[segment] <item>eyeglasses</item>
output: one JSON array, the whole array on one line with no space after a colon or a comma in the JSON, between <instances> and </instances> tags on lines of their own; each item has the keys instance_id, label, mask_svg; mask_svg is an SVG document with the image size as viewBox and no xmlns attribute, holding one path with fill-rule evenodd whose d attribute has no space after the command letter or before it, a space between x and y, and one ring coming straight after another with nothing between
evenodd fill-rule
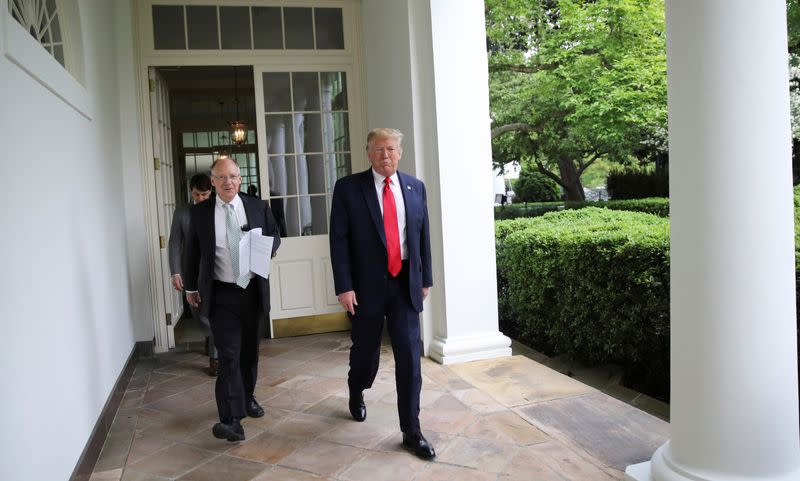
<instances>
[{"instance_id":1,"label":"eyeglasses","mask_svg":"<svg viewBox=\"0 0 800 481\"><path fill-rule=\"evenodd\" d=\"M240 178L240 175L236 174L233 175L225 176L212 175L213 178L219 181L224 183L227 179L231 182L235 182L236 180Z\"/></svg>"}]
</instances>

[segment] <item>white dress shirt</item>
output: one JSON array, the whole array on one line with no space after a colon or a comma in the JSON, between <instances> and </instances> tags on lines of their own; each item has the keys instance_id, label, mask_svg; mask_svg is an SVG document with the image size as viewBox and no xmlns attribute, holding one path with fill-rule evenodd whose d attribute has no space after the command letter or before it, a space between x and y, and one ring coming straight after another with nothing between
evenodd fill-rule
<instances>
[{"instance_id":1,"label":"white dress shirt","mask_svg":"<svg viewBox=\"0 0 800 481\"><path fill-rule=\"evenodd\" d=\"M214 279L224 282L235 283L236 280L228 243L226 220L227 214L224 201L217 195L214 210L215 240L215 256ZM238 225L241 226L247 224L247 219L243 204L238 194L230 203L233 207L237 217Z\"/></svg>"},{"instance_id":2,"label":"white dress shirt","mask_svg":"<svg viewBox=\"0 0 800 481\"><path fill-rule=\"evenodd\" d=\"M403 195L396 171L390 178L391 180L390 189L394 196L397 214L398 226L398 230L400 238L401 252L401 259L408 259L408 252L406 236L406 215ZM379 174L373 169L371 169L373 176L381 213L383 216L383 202L384 176Z\"/></svg>"}]
</instances>

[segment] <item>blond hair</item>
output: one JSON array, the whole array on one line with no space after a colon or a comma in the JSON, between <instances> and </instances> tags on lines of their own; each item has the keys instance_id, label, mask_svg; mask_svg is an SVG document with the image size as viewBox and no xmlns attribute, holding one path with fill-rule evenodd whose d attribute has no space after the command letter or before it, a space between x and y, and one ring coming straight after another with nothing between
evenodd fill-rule
<instances>
[{"instance_id":1,"label":"blond hair","mask_svg":"<svg viewBox=\"0 0 800 481\"><path fill-rule=\"evenodd\" d=\"M367 148L372 140L379 139L396 139L399 148L402 142L403 133L399 130L392 128L374 128L368 133L367 138Z\"/></svg>"}]
</instances>

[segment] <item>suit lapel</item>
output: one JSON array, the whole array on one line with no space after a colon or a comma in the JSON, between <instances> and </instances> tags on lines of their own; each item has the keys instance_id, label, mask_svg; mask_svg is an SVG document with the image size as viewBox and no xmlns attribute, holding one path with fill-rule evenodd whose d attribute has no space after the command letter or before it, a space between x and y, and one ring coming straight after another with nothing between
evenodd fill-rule
<instances>
[{"instance_id":1,"label":"suit lapel","mask_svg":"<svg viewBox=\"0 0 800 481\"><path fill-rule=\"evenodd\" d=\"M397 174L404 202L406 221L406 228L408 231L408 226L411 225L411 221L416 212L415 205L416 207L416 200L415 193L405 174L401 173L398 170Z\"/></svg>"},{"instance_id":2,"label":"suit lapel","mask_svg":"<svg viewBox=\"0 0 800 481\"><path fill-rule=\"evenodd\" d=\"M244 196L238 195L242 201L247 219L246 218L246 223L250 229L261 226L255 225L255 220L257 217L256 207L253 202L249 202L252 199L246 198Z\"/></svg>"},{"instance_id":3,"label":"suit lapel","mask_svg":"<svg viewBox=\"0 0 800 481\"><path fill-rule=\"evenodd\" d=\"M377 194L371 169L369 169L362 174L361 186L363 194L376 230L384 246L386 246L385 232L383 225L383 220L378 201Z\"/></svg>"}]
</instances>

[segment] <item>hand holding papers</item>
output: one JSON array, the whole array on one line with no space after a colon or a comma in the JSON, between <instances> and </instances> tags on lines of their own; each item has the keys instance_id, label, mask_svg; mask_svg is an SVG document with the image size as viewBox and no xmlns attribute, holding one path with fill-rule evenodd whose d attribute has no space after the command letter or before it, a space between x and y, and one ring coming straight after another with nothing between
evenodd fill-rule
<instances>
[{"instance_id":1,"label":"hand holding papers","mask_svg":"<svg viewBox=\"0 0 800 481\"><path fill-rule=\"evenodd\" d=\"M266 279L269 278L271 256L274 239L272 236L262 236L262 228L256 228L242 233L239 245L239 272L242 273L249 271Z\"/></svg>"}]
</instances>

